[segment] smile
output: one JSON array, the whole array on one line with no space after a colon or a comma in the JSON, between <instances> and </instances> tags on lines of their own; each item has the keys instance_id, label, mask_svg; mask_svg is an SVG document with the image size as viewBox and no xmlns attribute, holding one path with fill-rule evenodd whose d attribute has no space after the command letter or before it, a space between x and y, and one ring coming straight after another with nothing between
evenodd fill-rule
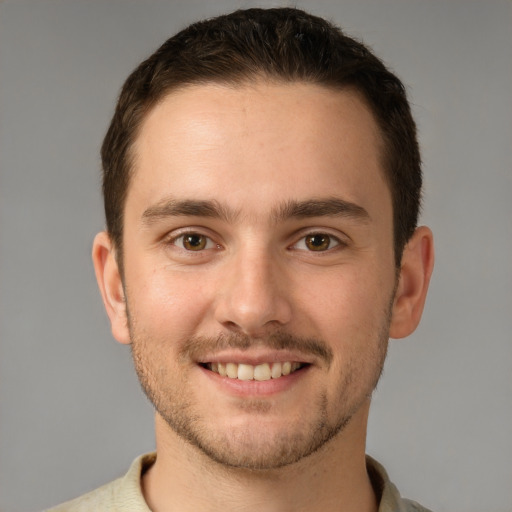
<instances>
[{"instance_id":1,"label":"smile","mask_svg":"<svg viewBox=\"0 0 512 512\"><path fill-rule=\"evenodd\" d=\"M222 377L247 381L253 380L258 381L267 381L271 379L277 379L290 374L308 365L307 363L291 362L262 363L254 366L249 364L237 363L216 363L207 363L200 365L213 372L218 374Z\"/></svg>"}]
</instances>

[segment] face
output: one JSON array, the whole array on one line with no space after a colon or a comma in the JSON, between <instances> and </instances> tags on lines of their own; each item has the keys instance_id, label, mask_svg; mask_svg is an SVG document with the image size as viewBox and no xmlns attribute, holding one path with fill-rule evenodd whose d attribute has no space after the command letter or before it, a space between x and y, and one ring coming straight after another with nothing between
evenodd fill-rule
<instances>
[{"instance_id":1,"label":"face","mask_svg":"<svg viewBox=\"0 0 512 512\"><path fill-rule=\"evenodd\" d=\"M377 126L368 108L355 92L330 90L316 85L258 83L234 88L218 85L191 86L169 95L148 114L135 146L135 168L125 207L124 242L124 288L128 313L127 329L117 329L118 340L132 343L137 374L170 435L186 439L212 459L235 467L276 468L302 459L332 439L345 435L343 430L367 414L368 400L383 367L393 309L395 278L391 197L381 165L381 144Z\"/></svg>"}]
</instances>

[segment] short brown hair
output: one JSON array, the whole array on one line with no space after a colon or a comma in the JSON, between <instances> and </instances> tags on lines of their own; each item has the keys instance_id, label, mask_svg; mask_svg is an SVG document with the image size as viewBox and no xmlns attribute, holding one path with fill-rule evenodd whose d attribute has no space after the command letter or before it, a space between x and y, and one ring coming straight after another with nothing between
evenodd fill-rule
<instances>
[{"instance_id":1,"label":"short brown hair","mask_svg":"<svg viewBox=\"0 0 512 512\"><path fill-rule=\"evenodd\" d=\"M420 208L422 179L420 155L416 135L416 128L402 82L363 44L346 35L330 22L295 8L239 10L229 14L192 24L165 42L156 52L138 66L127 79L121 91L115 112L101 149L103 169L103 190L107 228L122 264L123 213L133 165L132 147L144 117L153 106L171 91L187 85L216 82L236 85L259 77L282 82L305 82L338 89L349 87L355 88L365 98L379 126L384 144L384 171L391 191L393 210L395 262L398 268L404 247L416 228Z\"/></svg>"}]
</instances>

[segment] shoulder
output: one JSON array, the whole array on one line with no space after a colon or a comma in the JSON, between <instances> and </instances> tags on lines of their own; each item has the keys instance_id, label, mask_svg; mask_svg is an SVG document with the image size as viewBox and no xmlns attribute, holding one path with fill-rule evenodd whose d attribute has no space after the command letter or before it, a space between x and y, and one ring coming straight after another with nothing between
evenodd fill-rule
<instances>
[{"instance_id":1,"label":"shoulder","mask_svg":"<svg viewBox=\"0 0 512 512\"><path fill-rule=\"evenodd\" d=\"M397 488L390 479L384 467L368 455L366 458L367 471L379 503L378 512L431 512L430 510L422 506L418 503L408 499L402 498Z\"/></svg>"},{"instance_id":2,"label":"shoulder","mask_svg":"<svg viewBox=\"0 0 512 512\"><path fill-rule=\"evenodd\" d=\"M117 479L109 483L86 494L57 506L46 511L47 512L83 512L97 510L113 511L117 510L115 502L116 490L121 479Z\"/></svg>"},{"instance_id":3,"label":"shoulder","mask_svg":"<svg viewBox=\"0 0 512 512\"><path fill-rule=\"evenodd\" d=\"M110 512L149 512L149 510L143 496L141 485L141 476L145 470L154 463L156 456L153 452L136 458L133 462L125 476L111 482L88 493L50 509L44 512L91 512L95 511Z\"/></svg>"},{"instance_id":4,"label":"shoulder","mask_svg":"<svg viewBox=\"0 0 512 512\"><path fill-rule=\"evenodd\" d=\"M418 503L414 501L407 499L402 498L402 501L404 505L404 510L407 512L431 512L431 510L424 507Z\"/></svg>"}]
</instances>

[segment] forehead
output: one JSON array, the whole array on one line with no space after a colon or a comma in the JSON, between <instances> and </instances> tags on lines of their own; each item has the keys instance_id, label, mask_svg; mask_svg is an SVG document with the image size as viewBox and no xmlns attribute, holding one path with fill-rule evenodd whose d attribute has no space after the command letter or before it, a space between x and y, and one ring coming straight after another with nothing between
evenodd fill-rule
<instances>
[{"instance_id":1,"label":"forehead","mask_svg":"<svg viewBox=\"0 0 512 512\"><path fill-rule=\"evenodd\" d=\"M371 111L358 93L353 90L334 90L323 86L301 83L280 83L256 82L237 86L210 84L188 86L169 94L153 107L144 120L134 147L134 174L128 193L128 204L132 196L154 203L168 195L207 199L226 198L235 209L250 206L247 195L259 197L262 206L285 196L300 200L312 195L323 196L332 195L339 189L346 199L361 202L360 196L371 190L389 195L381 165L382 144L378 128Z\"/></svg>"}]
</instances>

